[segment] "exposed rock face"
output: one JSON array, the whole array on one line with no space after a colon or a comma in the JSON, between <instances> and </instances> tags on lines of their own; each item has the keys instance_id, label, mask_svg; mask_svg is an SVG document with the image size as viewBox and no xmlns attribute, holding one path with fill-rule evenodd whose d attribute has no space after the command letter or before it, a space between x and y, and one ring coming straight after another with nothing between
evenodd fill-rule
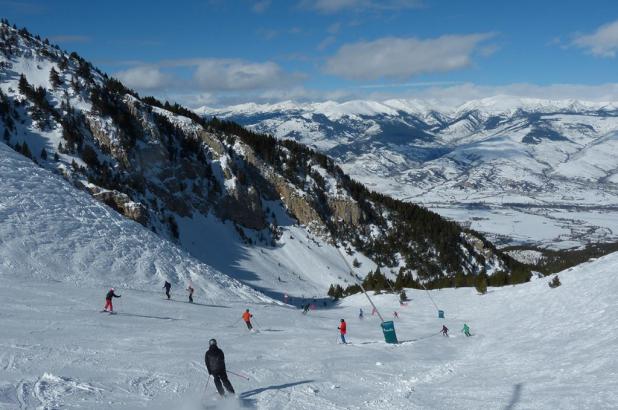
<instances>
[{"instance_id":1,"label":"exposed rock face","mask_svg":"<svg viewBox=\"0 0 618 410\"><path fill-rule=\"evenodd\" d=\"M477 254L483 255L484 258L488 261L498 261L498 256L494 251L494 250L484 245L483 241L475 236L468 233L463 233L462 235L468 244L472 245Z\"/></svg>"},{"instance_id":2,"label":"exposed rock face","mask_svg":"<svg viewBox=\"0 0 618 410\"><path fill-rule=\"evenodd\" d=\"M323 226L323 221L321 217L311 205L305 196L297 192L295 188L290 186L283 178L277 178L274 185L281 199L286 206L288 210L301 224L308 225L318 223Z\"/></svg>"},{"instance_id":3,"label":"exposed rock face","mask_svg":"<svg viewBox=\"0 0 618 410\"><path fill-rule=\"evenodd\" d=\"M244 146L243 148L247 162L255 168L275 191L278 196L286 206L288 210L301 224L308 225L313 225L318 224L323 226L324 222L317 211L311 205L305 193L299 192L295 187L290 184L281 176L275 173L257 157L250 147Z\"/></svg>"},{"instance_id":4,"label":"exposed rock face","mask_svg":"<svg viewBox=\"0 0 618 410\"><path fill-rule=\"evenodd\" d=\"M329 199L328 205L333 215L337 220L341 220L346 223L356 226L360 225L364 221L364 216L362 212L357 203L351 200L345 199Z\"/></svg>"},{"instance_id":5,"label":"exposed rock face","mask_svg":"<svg viewBox=\"0 0 618 410\"><path fill-rule=\"evenodd\" d=\"M92 134L102 148L107 151L125 167L129 167L130 163L127 153L121 146L112 143L109 135L109 131L104 129L103 125L97 117L86 116L86 122Z\"/></svg>"},{"instance_id":6,"label":"exposed rock face","mask_svg":"<svg viewBox=\"0 0 618 410\"><path fill-rule=\"evenodd\" d=\"M125 216L145 226L148 224L149 218L147 208L142 204L131 200L127 194L113 190L101 190L100 188L93 186L89 186L88 188L94 198L106 204L119 212Z\"/></svg>"},{"instance_id":7,"label":"exposed rock face","mask_svg":"<svg viewBox=\"0 0 618 410\"><path fill-rule=\"evenodd\" d=\"M227 194L217 205L216 211L218 216L223 219L229 219L245 227L252 229L261 229L266 228L267 224L261 204L261 199L257 190L252 187L246 187L236 183L236 187Z\"/></svg>"}]
</instances>

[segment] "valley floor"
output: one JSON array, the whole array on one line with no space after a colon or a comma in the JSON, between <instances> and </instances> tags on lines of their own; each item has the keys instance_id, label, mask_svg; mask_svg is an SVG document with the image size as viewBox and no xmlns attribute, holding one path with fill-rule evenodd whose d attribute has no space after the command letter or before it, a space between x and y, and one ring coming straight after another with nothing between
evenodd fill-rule
<instances>
[{"instance_id":1,"label":"valley floor","mask_svg":"<svg viewBox=\"0 0 618 410\"><path fill-rule=\"evenodd\" d=\"M394 295L376 296L382 313L391 319L394 309L400 313L396 328L401 345L384 344L378 320L361 294L347 299L335 307L312 311L304 317L297 309L272 305L204 302L204 295L196 295L196 305L185 303L185 293L173 292L173 301L164 300L163 293L121 289L122 298L114 300L118 315L101 314L104 290L56 282L25 282L0 271L0 409L36 409L76 408L99 409L172 408L340 409L556 409L606 409L618 407L618 344L617 253L559 274L563 285L550 290L545 279L514 287L491 289L487 295L478 296L473 289L447 289L430 293L438 306L446 311L446 319L440 320L426 293L409 289L410 304L400 308ZM205 392L206 376L203 357L209 338L217 338L226 355L228 369L249 376L249 381L230 375L239 397L216 401L212 382ZM253 311L259 332L250 334L242 323L235 323L246 306ZM338 344L337 328L340 317L348 320L350 345ZM471 326L473 337L466 338L459 332L464 322ZM444 322L452 330L449 338L437 335ZM365 320L358 319L358 309L365 309Z\"/></svg>"}]
</instances>

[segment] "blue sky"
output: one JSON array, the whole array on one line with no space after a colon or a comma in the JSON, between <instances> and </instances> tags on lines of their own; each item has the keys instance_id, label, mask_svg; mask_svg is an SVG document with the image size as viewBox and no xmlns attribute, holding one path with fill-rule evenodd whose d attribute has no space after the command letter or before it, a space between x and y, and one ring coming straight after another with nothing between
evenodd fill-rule
<instances>
[{"instance_id":1,"label":"blue sky","mask_svg":"<svg viewBox=\"0 0 618 410\"><path fill-rule=\"evenodd\" d=\"M538 97L618 100L617 70L618 36L618 1L604 0L575 1L395 0L220 0L159 2L155 1L109 0L96 6L84 1L0 1L1 14L12 22L80 54L142 94L178 101L193 107L204 105L216 106L247 102L269 102L289 99L303 101L362 98L433 98L457 101L503 93Z\"/></svg>"}]
</instances>

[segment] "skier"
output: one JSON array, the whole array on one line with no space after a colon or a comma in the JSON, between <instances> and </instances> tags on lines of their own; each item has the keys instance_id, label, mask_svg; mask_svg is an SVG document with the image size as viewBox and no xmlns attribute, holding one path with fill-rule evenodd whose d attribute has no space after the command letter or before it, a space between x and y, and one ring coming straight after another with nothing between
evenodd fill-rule
<instances>
[{"instance_id":1,"label":"skier","mask_svg":"<svg viewBox=\"0 0 618 410\"><path fill-rule=\"evenodd\" d=\"M449 330L444 324L441 331L441 332L443 336L449 337L448 336L448 330Z\"/></svg>"},{"instance_id":2,"label":"skier","mask_svg":"<svg viewBox=\"0 0 618 410\"><path fill-rule=\"evenodd\" d=\"M120 295L116 295L115 292L114 288L111 288L106 295L106 302L103 311L113 313L113 309L112 298L117 297L115 298L119 298L122 296Z\"/></svg>"},{"instance_id":3,"label":"skier","mask_svg":"<svg viewBox=\"0 0 618 410\"><path fill-rule=\"evenodd\" d=\"M303 312L301 313L306 314L307 314L309 310L310 306L309 302L308 304L307 302L303 307Z\"/></svg>"},{"instance_id":4,"label":"skier","mask_svg":"<svg viewBox=\"0 0 618 410\"><path fill-rule=\"evenodd\" d=\"M470 337L471 336L470 331L470 329L468 325L464 323L462 331L466 336L466 337Z\"/></svg>"},{"instance_id":5,"label":"skier","mask_svg":"<svg viewBox=\"0 0 618 410\"><path fill-rule=\"evenodd\" d=\"M168 300L170 300L171 295L170 294L171 287L171 283L170 283L166 280L163 287L165 289L165 293L166 295Z\"/></svg>"},{"instance_id":6,"label":"skier","mask_svg":"<svg viewBox=\"0 0 618 410\"><path fill-rule=\"evenodd\" d=\"M359 319L363 319L364 315L363 317L363 312L362 308L360 308L359 313Z\"/></svg>"},{"instance_id":7,"label":"skier","mask_svg":"<svg viewBox=\"0 0 618 410\"><path fill-rule=\"evenodd\" d=\"M213 375L214 382L219 395L224 396L224 392L223 385L229 393L235 394L235 392L227 376L225 364L224 352L218 348L217 343L215 339L211 339L209 342L209 348L205 355L205 362L209 375Z\"/></svg>"},{"instance_id":8,"label":"skier","mask_svg":"<svg viewBox=\"0 0 618 410\"><path fill-rule=\"evenodd\" d=\"M394 310L393 315L395 319L399 319L399 316L397 311L395 311Z\"/></svg>"},{"instance_id":9,"label":"skier","mask_svg":"<svg viewBox=\"0 0 618 410\"><path fill-rule=\"evenodd\" d=\"M253 327L250 320L253 316L250 312L249 309L245 309L247 310L243 313L242 318L245 322L247 326L248 329L252 331Z\"/></svg>"},{"instance_id":10,"label":"skier","mask_svg":"<svg viewBox=\"0 0 618 410\"><path fill-rule=\"evenodd\" d=\"M372 316L376 314L377 313L377 309L374 307L373 306L372 312Z\"/></svg>"},{"instance_id":11,"label":"skier","mask_svg":"<svg viewBox=\"0 0 618 410\"><path fill-rule=\"evenodd\" d=\"M193 299L194 287L193 289L191 282L188 286L187 290L189 293L189 302L192 303L193 303Z\"/></svg>"},{"instance_id":12,"label":"skier","mask_svg":"<svg viewBox=\"0 0 618 410\"><path fill-rule=\"evenodd\" d=\"M340 325L338 328L338 329L340 332L340 336L343 344L347 344L345 337L345 336L347 332L347 327L346 323L344 319L341 319L340 321Z\"/></svg>"}]
</instances>

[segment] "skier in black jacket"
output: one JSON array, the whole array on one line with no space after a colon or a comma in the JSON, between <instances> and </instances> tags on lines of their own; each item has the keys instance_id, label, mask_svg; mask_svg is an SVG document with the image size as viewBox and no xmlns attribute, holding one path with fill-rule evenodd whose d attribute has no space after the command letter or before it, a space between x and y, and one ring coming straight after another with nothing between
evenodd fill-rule
<instances>
[{"instance_id":1,"label":"skier in black jacket","mask_svg":"<svg viewBox=\"0 0 618 410\"><path fill-rule=\"evenodd\" d=\"M170 299L171 295L170 296L171 285L172 284L167 281L166 280L163 287L165 290L165 292L168 300Z\"/></svg>"},{"instance_id":2,"label":"skier in black jacket","mask_svg":"<svg viewBox=\"0 0 618 410\"><path fill-rule=\"evenodd\" d=\"M234 394L235 392L227 376L223 351L217 347L217 343L215 339L211 339L209 342L209 348L205 355L205 362L209 375L213 375L214 382L218 393L223 397L224 392L223 385L228 392Z\"/></svg>"}]
</instances>

